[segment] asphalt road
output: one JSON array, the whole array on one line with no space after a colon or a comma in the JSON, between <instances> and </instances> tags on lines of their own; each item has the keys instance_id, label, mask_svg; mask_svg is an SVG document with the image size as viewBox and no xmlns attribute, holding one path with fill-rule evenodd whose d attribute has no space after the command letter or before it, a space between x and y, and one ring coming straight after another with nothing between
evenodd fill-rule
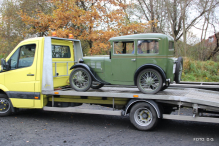
<instances>
[{"instance_id":1,"label":"asphalt road","mask_svg":"<svg viewBox=\"0 0 219 146\"><path fill-rule=\"evenodd\" d=\"M0 145L3 146L44 146L63 146L67 145L80 146L118 146L124 145L125 146L157 146L161 145L168 146L191 146L189 145L198 146L219 146L219 124L195 122L168 120L161 120L157 126L153 131L139 131L131 124L128 117L115 116L95 115L84 114L68 113L48 112L40 110L23 110L18 113L7 117L0 117Z\"/></svg>"}]
</instances>

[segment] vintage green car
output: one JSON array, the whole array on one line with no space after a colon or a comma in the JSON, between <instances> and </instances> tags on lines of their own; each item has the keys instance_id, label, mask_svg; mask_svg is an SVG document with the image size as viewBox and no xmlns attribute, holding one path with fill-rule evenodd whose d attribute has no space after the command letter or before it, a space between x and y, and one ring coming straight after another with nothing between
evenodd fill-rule
<instances>
[{"instance_id":1,"label":"vintage green car","mask_svg":"<svg viewBox=\"0 0 219 146\"><path fill-rule=\"evenodd\" d=\"M111 44L111 48L110 55L92 56L87 56L80 59L79 63L71 67L72 71L69 78L70 84L73 89L77 91L87 91L90 87L96 89L100 88L104 85L134 85L138 87L141 92L146 93L153 94L165 89L174 81L179 84L181 77L183 64L183 60L180 56L178 59L174 57L174 42L173 38L167 35L158 33L146 33L144 34L138 34L114 37L109 40Z\"/></svg>"}]
</instances>

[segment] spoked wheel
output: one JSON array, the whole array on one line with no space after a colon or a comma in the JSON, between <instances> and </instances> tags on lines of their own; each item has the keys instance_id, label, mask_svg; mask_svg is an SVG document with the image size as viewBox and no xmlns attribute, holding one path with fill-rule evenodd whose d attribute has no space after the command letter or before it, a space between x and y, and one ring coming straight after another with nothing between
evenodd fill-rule
<instances>
[{"instance_id":1,"label":"spoked wheel","mask_svg":"<svg viewBox=\"0 0 219 146\"><path fill-rule=\"evenodd\" d=\"M93 80L91 87L93 89L98 89L104 86L104 84L94 81Z\"/></svg>"},{"instance_id":2,"label":"spoked wheel","mask_svg":"<svg viewBox=\"0 0 219 146\"><path fill-rule=\"evenodd\" d=\"M86 91L90 88L92 81L90 74L86 69L81 68L77 68L75 69L71 72L69 79L70 83L70 84L73 89L77 91Z\"/></svg>"},{"instance_id":3,"label":"spoked wheel","mask_svg":"<svg viewBox=\"0 0 219 146\"><path fill-rule=\"evenodd\" d=\"M11 105L9 100L7 96L8 95L2 94L0 94L0 116L7 116L11 114Z\"/></svg>"},{"instance_id":4,"label":"spoked wheel","mask_svg":"<svg viewBox=\"0 0 219 146\"><path fill-rule=\"evenodd\" d=\"M159 72L153 69L146 69L142 71L141 71L138 76L137 79L137 85L140 91L147 94L147 93L152 94L154 94L161 90L161 89L163 82L162 78Z\"/></svg>"},{"instance_id":5,"label":"spoked wheel","mask_svg":"<svg viewBox=\"0 0 219 146\"><path fill-rule=\"evenodd\" d=\"M138 103L133 106L130 113L130 120L131 122L137 129L142 130L149 130L155 127L157 123L158 120L157 115L155 110L150 104L141 102L142 103Z\"/></svg>"},{"instance_id":6,"label":"spoked wheel","mask_svg":"<svg viewBox=\"0 0 219 146\"><path fill-rule=\"evenodd\" d=\"M175 76L175 81L176 83L180 83L183 69L183 59L184 58L180 57L179 56L178 61L176 65Z\"/></svg>"}]
</instances>

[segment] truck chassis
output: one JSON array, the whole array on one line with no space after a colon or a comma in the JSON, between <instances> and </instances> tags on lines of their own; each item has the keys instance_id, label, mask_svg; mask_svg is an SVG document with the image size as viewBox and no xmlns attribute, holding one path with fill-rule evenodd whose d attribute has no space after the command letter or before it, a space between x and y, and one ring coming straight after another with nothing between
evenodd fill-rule
<instances>
[{"instance_id":1,"label":"truck chassis","mask_svg":"<svg viewBox=\"0 0 219 146\"><path fill-rule=\"evenodd\" d=\"M183 89L170 89L162 91L155 95L142 94L137 88L128 88L108 87L104 87L97 90L92 89L87 92L78 92L67 88L59 90L49 91L43 91L42 93L46 95L51 95L52 102L52 106L45 106L43 109L46 111L71 112L79 113L94 114L112 115L125 116L129 115L131 122L140 130L149 130L155 127L157 122L156 121L151 125L143 124L148 121L141 120L146 118L148 115L152 116L151 121L158 118L161 119L170 119L177 120L194 121L215 123L219 123L219 118L205 116L204 113L210 113L219 114L219 95L217 91L211 91L191 88ZM104 99L111 98L112 102L111 110L100 109L84 108L83 106L69 107L55 107L55 99L56 99L63 95L71 97L78 96L86 100L84 97L88 97L92 98L101 97ZM141 116L138 118L132 118L136 121L131 120L131 113L134 106L141 103L145 103L150 105L152 107L146 108L149 114L144 116L141 112L139 113L133 112L137 114L132 116ZM123 109L119 109L115 108L114 101L118 98L122 98L129 99L129 101ZM192 108L192 116L180 115L180 111L182 107ZM170 113L175 110L178 110L178 116ZM153 110L157 113L152 115Z\"/></svg>"}]
</instances>

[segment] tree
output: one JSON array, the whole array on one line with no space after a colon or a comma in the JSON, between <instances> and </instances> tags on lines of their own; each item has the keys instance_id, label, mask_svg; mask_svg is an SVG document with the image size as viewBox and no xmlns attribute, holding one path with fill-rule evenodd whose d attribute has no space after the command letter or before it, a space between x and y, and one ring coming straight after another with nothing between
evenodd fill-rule
<instances>
[{"instance_id":1,"label":"tree","mask_svg":"<svg viewBox=\"0 0 219 146\"><path fill-rule=\"evenodd\" d=\"M87 42L90 49L89 54L98 54L102 53L106 54L111 45L107 42L109 38L114 36L130 34L144 32L148 27L147 23L127 22L127 14L125 12L127 5L122 3L115 0L107 1L109 0L61 0L53 0L51 4L52 4L52 13L45 13L40 11L33 17L29 15L23 11L20 12L20 15L28 28L29 28L29 33L37 33L41 36L51 35L52 31L57 31L57 36L62 37L68 37L69 32L73 34L74 38Z\"/></svg>"},{"instance_id":2,"label":"tree","mask_svg":"<svg viewBox=\"0 0 219 146\"><path fill-rule=\"evenodd\" d=\"M10 53L11 50L22 40L28 37L32 34L27 33L26 29L27 29L24 23L18 13L21 9L30 15L34 16L37 10L37 9L42 11L46 10L48 12L49 8L44 0L4 0L0 8L0 12L1 16L0 21L1 21L0 28L0 38L1 48L0 53L4 56L5 56Z\"/></svg>"},{"instance_id":3,"label":"tree","mask_svg":"<svg viewBox=\"0 0 219 146\"><path fill-rule=\"evenodd\" d=\"M151 21L156 20L158 32L162 32L168 34L170 34L174 39L176 43L183 35L184 41L185 45L186 43L186 34L199 20L204 18L204 15L213 9L214 9L219 6L219 1L217 0L195 0L197 1L191 0L152 0L148 1L144 0L136 0L139 4L142 14L144 17L146 21ZM178 50L179 49L175 48L175 52L176 56L180 55ZM186 54L186 50L184 50L184 57Z\"/></svg>"}]
</instances>

